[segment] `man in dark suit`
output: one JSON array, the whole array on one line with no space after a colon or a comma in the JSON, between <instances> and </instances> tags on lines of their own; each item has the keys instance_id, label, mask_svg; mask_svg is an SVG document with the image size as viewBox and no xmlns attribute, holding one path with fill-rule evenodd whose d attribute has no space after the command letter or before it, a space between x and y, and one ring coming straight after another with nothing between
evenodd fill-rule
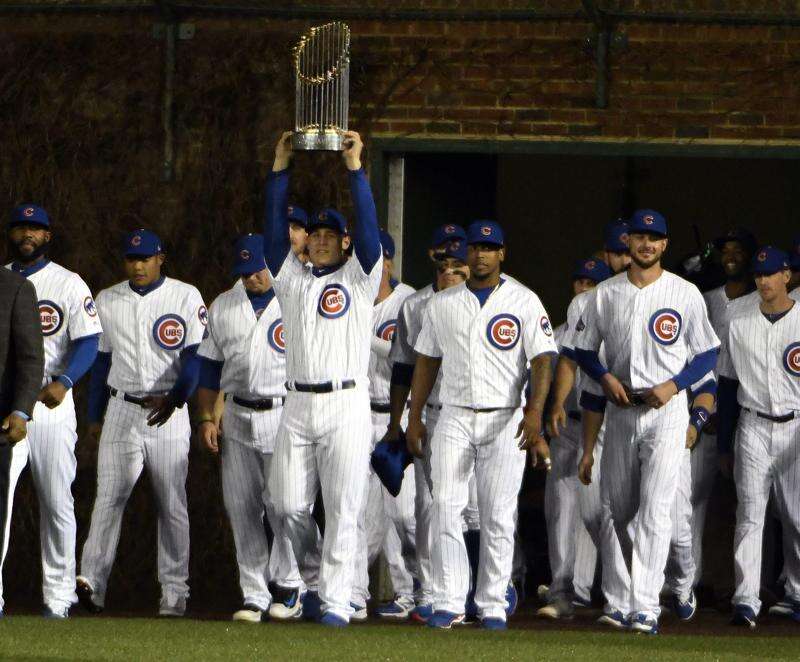
<instances>
[{"instance_id":1,"label":"man in dark suit","mask_svg":"<svg viewBox=\"0 0 800 662\"><path fill-rule=\"evenodd\" d=\"M38 303L34 286L23 277L6 269L0 268L0 418L3 422L0 426L0 615L2 615L2 565L7 550L14 489L18 478L27 461L26 428L43 381L44 361L42 335Z\"/></svg>"}]
</instances>

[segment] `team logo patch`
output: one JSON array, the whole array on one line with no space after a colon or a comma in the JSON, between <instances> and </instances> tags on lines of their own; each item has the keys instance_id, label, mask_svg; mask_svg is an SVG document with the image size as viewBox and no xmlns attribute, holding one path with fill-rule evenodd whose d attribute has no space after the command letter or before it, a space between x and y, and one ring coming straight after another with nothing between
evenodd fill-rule
<instances>
[{"instance_id":1,"label":"team logo patch","mask_svg":"<svg viewBox=\"0 0 800 662\"><path fill-rule=\"evenodd\" d=\"M585 322L584 322L582 317L580 317L579 320L576 325L576 331L579 332L583 331L586 327Z\"/></svg>"},{"instance_id":2,"label":"team logo patch","mask_svg":"<svg viewBox=\"0 0 800 662\"><path fill-rule=\"evenodd\" d=\"M665 308L657 311L651 316L648 326L651 335L655 341L662 345L666 346L674 344L679 337L682 327L682 319L680 314L676 310Z\"/></svg>"},{"instance_id":3,"label":"team logo patch","mask_svg":"<svg viewBox=\"0 0 800 662\"><path fill-rule=\"evenodd\" d=\"M330 319L334 319L340 317L346 313L350 305L350 295L346 288L340 284L330 284L324 288L320 296L318 307L318 311L321 316Z\"/></svg>"},{"instance_id":4,"label":"team logo patch","mask_svg":"<svg viewBox=\"0 0 800 662\"><path fill-rule=\"evenodd\" d=\"M785 369L793 376L800 377L800 342L796 342L789 345L784 352L783 357L783 364Z\"/></svg>"},{"instance_id":5,"label":"team logo patch","mask_svg":"<svg viewBox=\"0 0 800 662\"><path fill-rule=\"evenodd\" d=\"M395 334L397 326L397 320L392 319L385 322L377 329L376 336L383 340L391 342Z\"/></svg>"},{"instance_id":6,"label":"team logo patch","mask_svg":"<svg viewBox=\"0 0 800 662\"><path fill-rule=\"evenodd\" d=\"M327 212L323 211L322 211L318 213L318 218L320 221L324 221L327 220L328 216Z\"/></svg>"},{"instance_id":7,"label":"team logo patch","mask_svg":"<svg viewBox=\"0 0 800 662\"><path fill-rule=\"evenodd\" d=\"M85 311L89 316L93 317L97 317L97 311L95 303L92 297L88 296L84 300L83 306Z\"/></svg>"},{"instance_id":8,"label":"team logo patch","mask_svg":"<svg viewBox=\"0 0 800 662\"><path fill-rule=\"evenodd\" d=\"M480 231L483 236L487 236L491 235L491 227L487 226L482 226Z\"/></svg>"},{"instance_id":9,"label":"team logo patch","mask_svg":"<svg viewBox=\"0 0 800 662\"><path fill-rule=\"evenodd\" d=\"M153 337L156 343L165 350L173 350L181 348L185 342L186 323L181 317L175 314L166 314L159 318L155 323L153 327Z\"/></svg>"},{"instance_id":10,"label":"team logo patch","mask_svg":"<svg viewBox=\"0 0 800 662\"><path fill-rule=\"evenodd\" d=\"M596 268L596 262L592 260L590 260L586 262L584 266L586 270L590 271Z\"/></svg>"},{"instance_id":11,"label":"team logo patch","mask_svg":"<svg viewBox=\"0 0 800 662\"><path fill-rule=\"evenodd\" d=\"M648 225L652 225L654 222L654 217L651 215L645 215L642 220L643 220L644 224Z\"/></svg>"},{"instance_id":12,"label":"team logo patch","mask_svg":"<svg viewBox=\"0 0 800 662\"><path fill-rule=\"evenodd\" d=\"M198 317L199 321L204 325L202 326L208 326L208 312L206 307L203 305L198 308Z\"/></svg>"},{"instance_id":13,"label":"team logo patch","mask_svg":"<svg viewBox=\"0 0 800 662\"><path fill-rule=\"evenodd\" d=\"M284 326L281 318L279 318L272 323L268 330L268 341L271 347L277 352L281 354L285 354L285 341Z\"/></svg>"},{"instance_id":14,"label":"team logo patch","mask_svg":"<svg viewBox=\"0 0 800 662\"><path fill-rule=\"evenodd\" d=\"M34 213L34 209L32 207L28 207L23 210L23 215L26 217L32 217Z\"/></svg>"},{"instance_id":15,"label":"team logo patch","mask_svg":"<svg viewBox=\"0 0 800 662\"><path fill-rule=\"evenodd\" d=\"M763 262L767 259L767 255L766 251L761 251L758 255L757 257L758 261Z\"/></svg>"},{"instance_id":16,"label":"team logo patch","mask_svg":"<svg viewBox=\"0 0 800 662\"><path fill-rule=\"evenodd\" d=\"M553 334L552 327L549 318L546 316L542 316L540 319L540 326L544 334L550 338Z\"/></svg>"},{"instance_id":17,"label":"team logo patch","mask_svg":"<svg viewBox=\"0 0 800 662\"><path fill-rule=\"evenodd\" d=\"M621 233L619 237L622 242L627 244L629 239L628 233Z\"/></svg>"},{"instance_id":18,"label":"team logo patch","mask_svg":"<svg viewBox=\"0 0 800 662\"><path fill-rule=\"evenodd\" d=\"M492 318L487 325L486 335L491 345L500 350L510 350L518 343L521 333L521 325L518 318L510 314L499 314Z\"/></svg>"},{"instance_id":19,"label":"team logo patch","mask_svg":"<svg viewBox=\"0 0 800 662\"><path fill-rule=\"evenodd\" d=\"M140 245L142 240L141 236L137 235L136 235L131 238L130 242L132 246L136 247Z\"/></svg>"},{"instance_id":20,"label":"team logo patch","mask_svg":"<svg viewBox=\"0 0 800 662\"><path fill-rule=\"evenodd\" d=\"M455 226L450 224L444 227L444 230L445 234L453 234L456 230Z\"/></svg>"},{"instance_id":21,"label":"team logo patch","mask_svg":"<svg viewBox=\"0 0 800 662\"><path fill-rule=\"evenodd\" d=\"M245 261L248 261L250 258L250 252L246 249L242 249L240 252L240 258Z\"/></svg>"},{"instance_id":22,"label":"team logo patch","mask_svg":"<svg viewBox=\"0 0 800 662\"><path fill-rule=\"evenodd\" d=\"M57 304L48 300L41 300L39 303L39 309L42 332L43 336L51 336L58 332L63 324L64 318L63 312Z\"/></svg>"}]
</instances>

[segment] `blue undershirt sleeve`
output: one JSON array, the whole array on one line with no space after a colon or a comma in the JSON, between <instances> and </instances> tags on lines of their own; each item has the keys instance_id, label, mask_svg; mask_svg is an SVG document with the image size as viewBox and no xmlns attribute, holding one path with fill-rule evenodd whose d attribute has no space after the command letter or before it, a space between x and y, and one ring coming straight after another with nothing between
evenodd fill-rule
<instances>
[{"instance_id":1,"label":"blue undershirt sleeve","mask_svg":"<svg viewBox=\"0 0 800 662\"><path fill-rule=\"evenodd\" d=\"M170 399L178 406L182 406L191 396L196 388L199 376L200 366L200 357L197 356L198 343L184 348L181 352L180 360L181 364L180 372L176 382L169 394Z\"/></svg>"},{"instance_id":2,"label":"blue undershirt sleeve","mask_svg":"<svg viewBox=\"0 0 800 662\"><path fill-rule=\"evenodd\" d=\"M67 366L63 373L57 378L68 388L72 388L91 368L97 356L99 344L99 334L79 338L71 342L70 347L70 354L67 362Z\"/></svg>"},{"instance_id":3,"label":"blue undershirt sleeve","mask_svg":"<svg viewBox=\"0 0 800 662\"><path fill-rule=\"evenodd\" d=\"M608 369L600 362L599 355L597 351L575 348L575 359L581 369L598 383L607 372L608 374Z\"/></svg>"},{"instance_id":4,"label":"blue undershirt sleeve","mask_svg":"<svg viewBox=\"0 0 800 662\"><path fill-rule=\"evenodd\" d=\"M705 375L713 371L716 365L720 347L716 347L693 357L677 375L672 380L676 385L679 392L698 382Z\"/></svg>"},{"instance_id":5,"label":"blue undershirt sleeve","mask_svg":"<svg viewBox=\"0 0 800 662\"><path fill-rule=\"evenodd\" d=\"M273 276L278 274L290 250L289 228L287 216L289 177L289 169L278 172L271 172L268 177L266 185L264 231L264 251L267 264Z\"/></svg>"},{"instance_id":6,"label":"blue undershirt sleeve","mask_svg":"<svg viewBox=\"0 0 800 662\"><path fill-rule=\"evenodd\" d=\"M381 248L376 209L371 189L363 169L349 172L352 199L355 210L355 224L353 234L353 240L354 252L364 272L370 273L380 257Z\"/></svg>"},{"instance_id":7,"label":"blue undershirt sleeve","mask_svg":"<svg viewBox=\"0 0 800 662\"><path fill-rule=\"evenodd\" d=\"M214 360L204 357L200 357L200 362L198 386L207 389L217 392L221 390L221 375L224 362Z\"/></svg>"},{"instance_id":8,"label":"blue undershirt sleeve","mask_svg":"<svg viewBox=\"0 0 800 662\"><path fill-rule=\"evenodd\" d=\"M98 352L90 373L90 377L88 399L88 418L90 423L98 423L102 421L109 397L109 393L107 381L111 366L112 353L108 352Z\"/></svg>"}]
</instances>

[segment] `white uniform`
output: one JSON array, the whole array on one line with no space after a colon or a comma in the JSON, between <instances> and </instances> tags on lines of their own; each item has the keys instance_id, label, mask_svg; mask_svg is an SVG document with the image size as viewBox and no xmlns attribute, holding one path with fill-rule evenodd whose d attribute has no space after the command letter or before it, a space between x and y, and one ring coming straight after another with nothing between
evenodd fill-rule
<instances>
[{"instance_id":1,"label":"white uniform","mask_svg":"<svg viewBox=\"0 0 800 662\"><path fill-rule=\"evenodd\" d=\"M27 454L39 502L44 603L55 612L63 611L76 601L75 590L76 563L75 558L76 525L71 487L76 475L75 445L77 438L75 412L71 388L58 408L50 409L40 402L35 403L32 419L27 428L27 439L14 447L15 465L21 470L25 463L23 455ZM45 266L26 276L36 289L42 328L45 364L42 388L64 373L67 366L71 343L81 338L103 333L90 290L80 276L52 262L47 262Z\"/></svg>"},{"instance_id":2,"label":"white uniform","mask_svg":"<svg viewBox=\"0 0 800 662\"><path fill-rule=\"evenodd\" d=\"M143 295L136 293L126 281L102 291L97 298L97 308L104 328L99 351L111 353L111 366L107 381L111 391L99 444L97 490L89 534L82 552L81 575L93 589L92 600L102 607L117 547L125 504L143 468L147 468L158 506L158 577L162 592L162 606L184 605L188 594L189 525L185 490L191 429L186 405L176 410L162 427L147 426L147 409L124 399L125 395L136 397L167 394L179 377L181 349L200 344L206 329L207 311L199 292L194 286L166 277L161 285Z\"/></svg>"},{"instance_id":3,"label":"white uniform","mask_svg":"<svg viewBox=\"0 0 800 662\"><path fill-rule=\"evenodd\" d=\"M353 603L360 607L365 606L369 596L368 586L369 580L368 570L382 548L388 565L394 592L397 596L413 601L414 591L414 578L417 574L415 551L415 488L414 465L407 467L399 496L393 498L382 486L377 476L370 466L358 527L359 539L353 589ZM400 282L388 297L374 306L369 369L369 388L372 411L372 447L385 436L389 420L389 396L392 367L389 356L393 338L397 328L397 319L402 302L415 290Z\"/></svg>"},{"instance_id":4,"label":"white uniform","mask_svg":"<svg viewBox=\"0 0 800 662\"><path fill-rule=\"evenodd\" d=\"M283 519L304 579L309 589L317 590L315 572L309 564L310 552L316 546L316 525L310 513L320 484L325 508L325 532L318 583L319 595L327 611L347 620L354 611L350 604L354 572L353 556L357 543L357 523L369 469L369 455L373 436L370 410L368 369L374 303L381 281L382 257L365 273L356 256L334 271L317 276L290 251L277 274L272 274L273 284L283 314L286 345L288 392L277 438L271 478L277 513ZM334 390L323 393L295 391L296 385L322 384L330 382ZM343 381L355 381L355 388L341 388Z\"/></svg>"},{"instance_id":5,"label":"white uniform","mask_svg":"<svg viewBox=\"0 0 800 662\"><path fill-rule=\"evenodd\" d=\"M742 408L736 433L734 474L738 499L734 551L736 586L733 604L750 606L757 615L762 604L759 599L762 551L762 533L770 490L774 491L775 501L783 526L784 544L785 601L800 602L800 511L798 507L798 486L800 482L800 459L798 455L800 433L800 308L797 304L782 318L771 324L755 302L738 308L731 318L719 363L719 376L739 380L738 401ZM772 420L768 417L786 417L780 420Z\"/></svg>"},{"instance_id":6,"label":"white uniform","mask_svg":"<svg viewBox=\"0 0 800 662\"><path fill-rule=\"evenodd\" d=\"M657 619L660 613L659 600L671 535L671 510L676 492L689 419L686 392L682 391L659 410L643 407L619 408L610 403L606 411L606 439L603 456L603 500L607 501L623 553L630 569L630 591L620 586L613 608L623 613ZM719 342L709 322L702 297L694 285L665 270L658 280L641 289L631 283L625 272L599 284L577 328L577 348L597 352L603 342L609 371L635 394L669 380L678 374L692 357L717 347ZM628 527L635 520L632 537Z\"/></svg>"},{"instance_id":7,"label":"white uniform","mask_svg":"<svg viewBox=\"0 0 800 662\"><path fill-rule=\"evenodd\" d=\"M572 600L573 595L590 602L597 555L596 549L580 515L579 494L584 489L578 479L577 470L583 450L581 415L578 403L578 391L573 387L564 405L568 419L558 437L551 440L550 447L552 466L547 476L545 490L545 511L548 533L548 549L552 580L550 586L550 599ZM556 343L561 351L566 337L570 336L569 324L565 323L556 328L554 334Z\"/></svg>"},{"instance_id":8,"label":"white uniform","mask_svg":"<svg viewBox=\"0 0 800 662\"><path fill-rule=\"evenodd\" d=\"M242 283L239 279L234 286L219 296L210 306L208 334L201 344L197 355L222 363L220 390L226 394L223 418L222 469L223 498L234 536L243 602L267 611L270 605L269 580L285 588L300 588L301 580L289 538L283 530L282 522L275 515L274 500L269 479L276 437L285 395L285 341L280 308L276 298L272 298L263 310L255 311ZM270 552L263 522L264 512L274 535ZM263 408L269 405L271 409L256 409L256 402Z\"/></svg>"},{"instance_id":9,"label":"white uniform","mask_svg":"<svg viewBox=\"0 0 800 662\"><path fill-rule=\"evenodd\" d=\"M481 524L479 572L475 603L481 618L505 619L506 591L511 573L517 500L526 458L514 439L521 418L520 399L529 362L540 354L557 352L549 319L536 294L513 280L503 281L490 295L483 306L465 285L455 286L433 296L425 312L423 326L414 349L422 355L441 358L442 385L440 395L443 407L431 441L431 467L433 490L434 609L463 614L470 574L460 523L467 502L469 475L475 473Z\"/></svg>"}]
</instances>

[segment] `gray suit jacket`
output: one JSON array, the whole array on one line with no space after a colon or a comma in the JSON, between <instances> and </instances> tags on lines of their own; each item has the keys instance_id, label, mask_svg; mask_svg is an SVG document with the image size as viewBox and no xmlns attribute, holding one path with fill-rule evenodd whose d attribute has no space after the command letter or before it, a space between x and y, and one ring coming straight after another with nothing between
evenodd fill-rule
<instances>
[{"instance_id":1,"label":"gray suit jacket","mask_svg":"<svg viewBox=\"0 0 800 662\"><path fill-rule=\"evenodd\" d=\"M0 267L0 420L17 409L31 416L43 380L44 362L43 343L37 298L34 286L22 276Z\"/></svg>"}]
</instances>

